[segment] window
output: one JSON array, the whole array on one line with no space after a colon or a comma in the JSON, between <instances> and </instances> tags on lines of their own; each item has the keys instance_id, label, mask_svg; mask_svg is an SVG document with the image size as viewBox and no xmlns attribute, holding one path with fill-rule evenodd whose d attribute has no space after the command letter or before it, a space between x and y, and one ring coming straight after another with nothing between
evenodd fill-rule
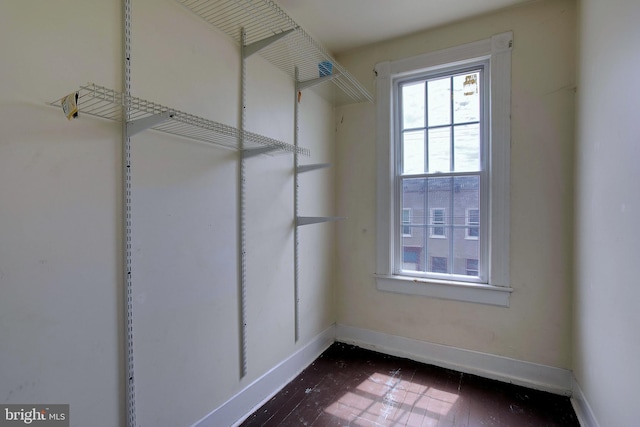
<instances>
[{"instance_id":1,"label":"window","mask_svg":"<svg viewBox=\"0 0 640 427\"><path fill-rule=\"evenodd\" d=\"M510 55L512 44L512 33L504 33L488 39L449 49L377 65L377 92L378 196L377 283L380 290L479 302L507 306L509 293L508 251L509 237Z\"/></svg>"},{"instance_id":2,"label":"window","mask_svg":"<svg viewBox=\"0 0 640 427\"><path fill-rule=\"evenodd\" d=\"M403 226L402 229L402 233L403 237L411 237L412 233L411 232L411 208L404 208L402 212L402 222Z\"/></svg>"},{"instance_id":3,"label":"window","mask_svg":"<svg viewBox=\"0 0 640 427\"><path fill-rule=\"evenodd\" d=\"M430 236L436 238L445 238L445 209L441 208L431 208L430 225L431 223L430 232Z\"/></svg>"},{"instance_id":4,"label":"window","mask_svg":"<svg viewBox=\"0 0 640 427\"><path fill-rule=\"evenodd\" d=\"M476 259L466 259L466 275L471 276L478 276L478 260Z\"/></svg>"},{"instance_id":5,"label":"window","mask_svg":"<svg viewBox=\"0 0 640 427\"><path fill-rule=\"evenodd\" d=\"M447 258L445 257L432 257L431 260L431 271L435 273L448 273L447 264Z\"/></svg>"},{"instance_id":6,"label":"window","mask_svg":"<svg viewBox=\"0 0 640 427\"><path fill-rule=\"evenodd\" d=\"M480 213L479 209L475 208L468 208L466 211L466 218L465 239L478 239L480 234L479 228L480 222Z\"/></svg>"},{"instance_id":7,"label":"window","mask_svg":"<svg viewBox=\"0 0 640 427\"><path fill-rule=\"evenodd\" d=\"M415 247L405 246L403 249L403 269L410 271L419 271L420 267L420 260L421 248Z\"/></svg>"}]
</instances>

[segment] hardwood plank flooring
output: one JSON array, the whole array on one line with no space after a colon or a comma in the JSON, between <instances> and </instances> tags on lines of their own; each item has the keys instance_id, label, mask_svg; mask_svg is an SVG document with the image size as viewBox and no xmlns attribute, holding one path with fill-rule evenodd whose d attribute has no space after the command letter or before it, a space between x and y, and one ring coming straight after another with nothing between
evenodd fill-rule
<instances>
[{"instance_id":1,"label":"hardwood plank flooring","mask_svg":"<svg viewBox=\"0 0 640 427\"><path fill-rule=\"evenodd\" d=\"M391 356L336 342L296 378L240 425L245 427L268 426L316 426L461 427L487 426L580 427L568 397L538 391Z\"/></svg>"}]
</instances>

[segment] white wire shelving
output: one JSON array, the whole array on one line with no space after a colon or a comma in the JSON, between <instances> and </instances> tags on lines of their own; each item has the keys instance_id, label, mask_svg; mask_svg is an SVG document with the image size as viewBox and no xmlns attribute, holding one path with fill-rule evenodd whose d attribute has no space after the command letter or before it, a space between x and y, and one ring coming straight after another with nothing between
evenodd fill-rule
<instances>
[{"instance_id":1,"label":"white wire shelving","mask_svg":"<svg viewBox=\"0 0 640 427\"><path fill-rule=\"evenodd\" d=\"M307 33L282 9L273 0L175 0L213 26L226 34L238 43L242 44L241 33L245 31L245 51L248 56L257 51L266 59L295 80L295 67L299 69L299 82L304 86L315 86L318 93L336 105L364 102L372 102L373 97L353 76L332 57L324 47ZM333 70L328 75L320 77L319 63L330 62Z\"/></svg>"},{"instance_id":2,"label":"white wire shelving","mask_svg":"<svg viewBox=\"0 0 640 427\"><path fill-rule=\"evenodd\" d=\"M246 131L241 131L234 127L190 114L139 98L126 95L108 88L90 83L79 87L77 91L77 103L79 113L116 121L123 121L123 106L128 105L130 117L127 123L129 136L146 129L151 129L173 135L238 150L240 137L244 138L243 153L247 156L273 151L297 152L302 155L311 155L309 150L258 134ZM60 100L48 103L60 107Z\"/></svg>"}]
</instances>

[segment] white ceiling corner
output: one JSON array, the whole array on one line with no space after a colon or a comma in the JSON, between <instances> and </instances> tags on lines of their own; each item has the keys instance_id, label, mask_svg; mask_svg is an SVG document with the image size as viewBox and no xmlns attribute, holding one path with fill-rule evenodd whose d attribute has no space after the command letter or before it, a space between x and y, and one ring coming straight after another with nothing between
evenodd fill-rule
<instances>
[{"instance_id":1,"label":"white ceiling corner","mask_svg":"<svg viewBox=\"0 0 640 427\"><path fill-rule=\"evenodd\" d=\"M300 25L331 52L338 53L358 47L413 33L528 1L526 0L276 0L279 5Z\"/></svg>"}]
</instances>

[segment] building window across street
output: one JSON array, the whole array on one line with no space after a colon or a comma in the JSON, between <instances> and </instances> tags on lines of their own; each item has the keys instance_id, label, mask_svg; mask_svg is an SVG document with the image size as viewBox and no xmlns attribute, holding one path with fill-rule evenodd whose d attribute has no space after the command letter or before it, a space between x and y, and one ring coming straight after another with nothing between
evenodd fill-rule
<instances>
[{"instance_id":1,"label":"building window across street","mask_svg":"<svg viewBox=\"0 0 640 427\"><path fill-rule=\"evenodd\" d=\"M479 226L480 224L480 210L476 208L468 208L466 214L466 221L465 238L470 239L478 239L480 232Z\"/></svg>"},{"instance_id":2,"label":"building window across street","mask_svg":"<svg viewBox=\"0 0 640 427\"><path fill-rule=\"evenodd\" d=\"M431 224L430 231L430 236L436 238L446 238L445 230L445 226L446 222L445 217L445 208L431 208L430 223Z\"/></svg>"},{"instance_id":3,"label":"building window across street","mask_svg":"<svg viewBox=\"0 0 640 427\"><path fill-rule=\"evenodd\" d=\"M405 208L402 212L402 220L403 224L402 233L404 237L411 237L412 233L410 223L411 225L411 208Z\"/></svg>"}]
</instances>

